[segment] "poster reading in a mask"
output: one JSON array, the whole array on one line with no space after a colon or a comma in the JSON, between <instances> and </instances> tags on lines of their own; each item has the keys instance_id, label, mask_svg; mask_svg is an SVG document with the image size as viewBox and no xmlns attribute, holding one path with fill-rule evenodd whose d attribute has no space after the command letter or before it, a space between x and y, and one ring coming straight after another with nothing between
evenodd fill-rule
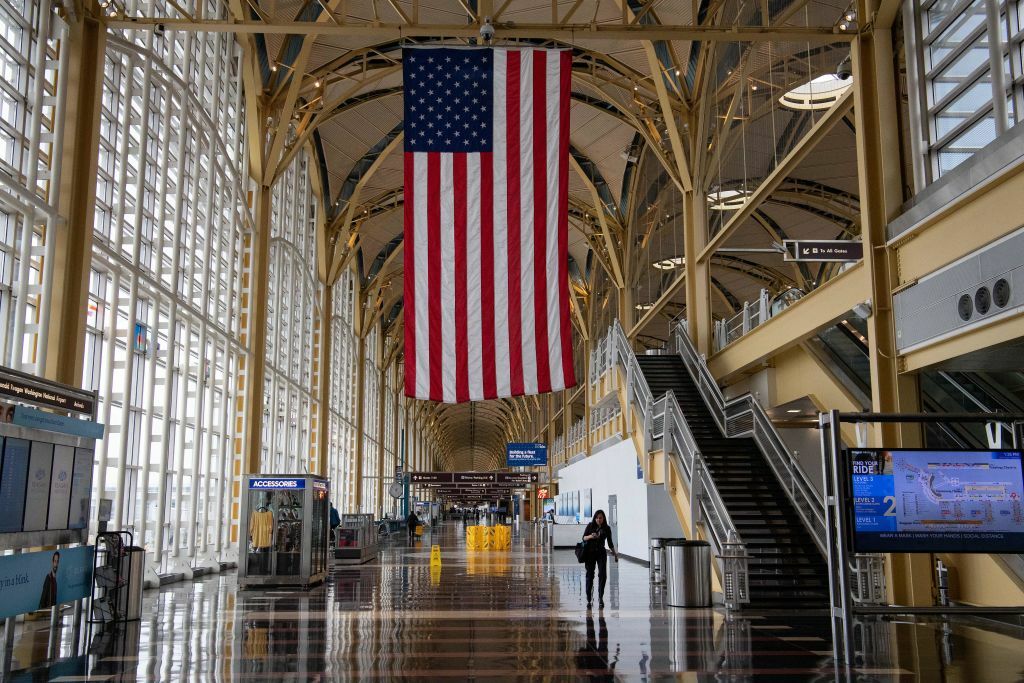
<instances>
[{"instance_id":1,"label":"poster reading in a mask","mask_svg":"<svg viewBox=\"0 0 1024 683\"><path fill-rule=\"evenodd\" d=\"M54 551L47 551L0 556L0 619L74 601L87 597L91 592L94 546L82 546Z\"/></svg>"}]
</instances>

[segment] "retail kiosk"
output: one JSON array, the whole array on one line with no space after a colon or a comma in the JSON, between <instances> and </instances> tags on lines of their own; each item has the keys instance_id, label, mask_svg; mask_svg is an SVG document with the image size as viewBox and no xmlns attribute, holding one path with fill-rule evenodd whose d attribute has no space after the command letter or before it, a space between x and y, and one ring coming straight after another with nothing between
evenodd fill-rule
<instances>
[{"instance_id":1,"label":"retail kiosk","mask_svg":"<svg viewBox=\"0 0 1024 683\"><path fill-rule=\"evenodd\" d=\"M374 514L343 514L341 518L341 523L336 532L336 547L334 551L334 559L337 564L362 564L377 558L378 551L377 536L377 528L374 522Z\"/></svg>"},{"instance_id":2,"label":"retail kiosk","mask_svg":"<svg viewBox=\"0 0 1024 683\"><path fill-rule=\"evenodd\" d=\"M238 564L239 585L243 588L251 588L286 585L308 587L324 580L328 572L329 532L329 479L307 475L251 475L245 475L245 490L243 495L241 524L244 552Z\"/></svg>"}]
</instances>

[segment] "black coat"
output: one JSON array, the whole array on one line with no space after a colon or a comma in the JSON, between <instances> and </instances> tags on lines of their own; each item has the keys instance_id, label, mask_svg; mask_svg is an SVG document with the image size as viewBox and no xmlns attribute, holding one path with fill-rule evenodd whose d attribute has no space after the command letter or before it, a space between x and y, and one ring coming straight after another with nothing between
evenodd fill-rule
<instances>
[{"instance_id":1,"label":"black coat","mask_svg":"<svg viewBox=\"0 0 1024 683\"><path fill-rule=\"evenodd\" d=\"M585 541L585 551L590 556L604 551L605 545L613 551L615 550L614 544L612 538L610 525L599 526L592 521L586 526L583 536L588 536L594 533L599 533L598 538Z\"/></svg>"}]
</instances>

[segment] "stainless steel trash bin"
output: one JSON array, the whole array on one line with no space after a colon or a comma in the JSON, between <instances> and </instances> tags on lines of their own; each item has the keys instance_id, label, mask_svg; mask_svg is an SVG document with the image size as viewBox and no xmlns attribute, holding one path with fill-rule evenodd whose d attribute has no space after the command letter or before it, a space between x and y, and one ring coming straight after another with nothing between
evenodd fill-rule
<instances>
[{"instance_id":1,"label":"stainless steel trash bin","mask_svg":"<svg viewBox=\"0 0 1024 683\"><path fill-rule=\"evenodd\" d=\"M146 554L144 548L133 546L125 547L125 555L123 559L122 572L127 578L127 584L124 589L126 593L123 599L123 611L125 620L130 621L139 620L141 617L144 585L145 559Z\"/></svg>"},{"instance_id":2,"label":"stainless steel trash bin","mask_svg":"<svg viewBox=\"0 0 1024 683\"><path fill-rule=\"evenodd\" d=\"M649 541L649 571L651 583L660 583L664 582L664 542L672 539L660 538L651 538Z\"/></svg>"},{"instance_id":3,"label":"stainless steel trash bin","mask_svg":"<svg viewBox=\"0 0 1024 683\"><path fill-rule=\"evenodd\" d=\"M663 541L664 549L664 569L667 592L666 599L668 605L681 607L709 607L711 603L711 549L708 542L699 540L668 539Z\"/></svg>"}]
</instances>

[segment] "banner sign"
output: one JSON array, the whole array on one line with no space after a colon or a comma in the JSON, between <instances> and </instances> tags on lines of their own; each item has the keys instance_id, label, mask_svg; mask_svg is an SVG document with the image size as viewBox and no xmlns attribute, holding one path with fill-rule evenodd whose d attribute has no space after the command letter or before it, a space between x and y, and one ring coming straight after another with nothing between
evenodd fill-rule
<instances>
[{"instance_id":1,"label":"banner sign","mask_svg":"<svg viewBox=\"0 0 1024 683\"><path fill-rule=\"evenodd\" d=\"M0 556L0 618L5 618L74 601L88 597L91 593L94 546L82 546L55 551L47 551Z\"/></svg>"},{"instance_id":2,"label":"banner sign","mask_svg":"<svg viewBox=\"0 0 1024 683\"><path fill-rule=\"evenodd\" d=\"M506 447L506 463L508 467L547 465L547 448L546 444L540 443L508 443Z\"/></svg>"},{"instance_id":3,"label":"banner sign","mask_svg":"<svg viewBox=\"0 0 1024 683\"><path fill-rule=\"evenodd\" d=\"M27 406L16 406L12 421L15 425L95 439L102 439L104 435L104 425L96 422L51 413Z\"/></svg>"},{"instance_id":4,"label":"banner sign","mask_svg":"<svg viewBox=\"0 0 1024 683\"><path fill-rule=\"evenodd\" d=\"M522 486L537 482L539 474L531 472L413 472L409 475L411 484L429 488L436 488L442 485L470 486L472 485L503 484Z\"/></svg>"},{"instance_id":5,"label":"banner sign","mask_svg":"<svg viewBox=\"0 0 1024 683\"><path fill-rule=\"evenodd\" d=\"M305 479L300 479L259 478L249 480L249 490L296 490L305 488Z\"/></svg>"},{"instance_id":6,"label":"banner sign","mask_svg":"<svg viewBox=\"0 0 1024 683\"><path fill-rule=\"evenodd\" d=\"M93 415L93 401L67 393L58 391L51 387L46 387L16 378L7 376L0 378L0 395L7 396L16 400L51 406L64 410Z\"/></svg>"},{"instance_id":7,"label":"banner sign","mask_svg":"<svg viewBox=\"0 0 1024 683\"><path fill-rule=\"evenodd\" d=\"M811 262L851 262L860 261L863 257L863 243L858 241L840 240L784 240L784 261Z\"/></svg>"}]
</instances>

